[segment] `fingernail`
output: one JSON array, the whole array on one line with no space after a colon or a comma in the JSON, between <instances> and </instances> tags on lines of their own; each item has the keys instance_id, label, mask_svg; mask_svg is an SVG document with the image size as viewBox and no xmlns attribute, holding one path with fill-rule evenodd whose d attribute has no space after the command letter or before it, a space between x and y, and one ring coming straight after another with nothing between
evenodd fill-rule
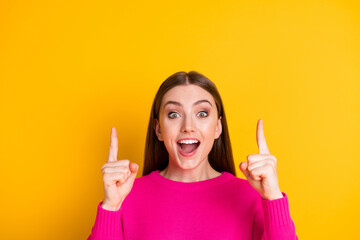
<instances>
[{"instance_id":1,"label":"fingernail","mask_svg":"<svg viewBox=\"0 0 360 240\"><path fill-rule=\"evenodd\" d=\"M115 137L117 137L117 133L115 127L112 127L112 131Z\"/></svg>"}]
</instances>

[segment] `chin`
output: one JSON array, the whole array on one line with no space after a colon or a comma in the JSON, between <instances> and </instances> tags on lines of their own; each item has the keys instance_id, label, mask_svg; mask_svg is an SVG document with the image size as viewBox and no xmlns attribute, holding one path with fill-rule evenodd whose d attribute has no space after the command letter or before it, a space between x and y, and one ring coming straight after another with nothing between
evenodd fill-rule
<instances>
[{"instance_id":1,"label":"chin","mask_svg":"<svg viewBox=\"0 0 360 240\"><path fill-rule=\"evenodd\" d=\"M200 162L194 159L190 159L186 160L182 159L181 161L179 158L178 163L178 165L181 169L186 170L194 169L200 165Z\"/></svg>"}]
</instances>

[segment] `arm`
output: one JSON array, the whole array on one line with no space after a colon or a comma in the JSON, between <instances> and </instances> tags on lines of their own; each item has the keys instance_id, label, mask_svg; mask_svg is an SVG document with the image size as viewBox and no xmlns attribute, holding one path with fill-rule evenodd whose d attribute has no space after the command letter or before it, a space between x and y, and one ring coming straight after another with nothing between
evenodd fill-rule
<instances>
[{"instance_id":1,"label":"arm","mask_svg":"<svg viewBox=\"0 0 360 240\"><path fill-rule=\"evenodd\" d=\"M119 210L115 211L110 211L105 209L101 207L102 202L100 202L97 209L97 213L95 223L93 227L90 235L87 240L123 240L123 235L121 217L121 207Z\"/></svg>"},{"instance_id":2,"label":"arm","mask_svg":"<svg viewBox=\"0 0 360 240\"><path fill-rule=\"evenodd\" d=\"M261 207L259 206L255 216L253 228L253 240L293 240L298 239L295 233L295 227L289 213L288 200L286 194L280 191L277 173L277 160L275 156L271 155L266 142L263 129L263 122L260 118L257 125L257 132L256 137L259 150L259 154L252 154L247 156L248 162L242 162L239 167L251 186L261 195Z\"/></svg>"},{"instance_id":3,"label":"arm","mask_svg":"<svg viewBox=\"0 0 360 240\"><path fill-rule=\"evenodd\" d=\"M254 221L253 230L253 240L298 240L295 230L295 226L290 216L289 208L288 199L286 194L282 192L283 198L272 200L266 200L261 197L261 203L262 209L256 213Z\"/></svg>"},{"instance_id":4,"label":"arm","mask_svg":"<svg viewBox=\"0 0 360 240\"><path fill-rule=\"evenodd\" d=\"M113 126L111 133L111 139L109 151L108 161L103 165L101 169L103 173L104 191L105 192L104 201L99 203L95 222L88 240L123 240L123 233L121 217L122 208L121 207L122 203L131 190L133 186L139 168L137 164L133 163L126 159L122 160L117 160L118 146L118 141L116 129Z\"/></svg>"}]
</instances>

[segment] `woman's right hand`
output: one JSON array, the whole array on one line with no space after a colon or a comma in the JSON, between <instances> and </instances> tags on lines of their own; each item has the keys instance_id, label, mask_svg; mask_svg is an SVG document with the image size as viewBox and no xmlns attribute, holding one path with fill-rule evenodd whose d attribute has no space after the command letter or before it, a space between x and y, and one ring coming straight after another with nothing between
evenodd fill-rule
<instances>
[{"instance_id":1,"label":"woman's right hand","mask_svg":"<svg viewBox=\"0 0 360 240\"><path fill-rule=\"evenodd\" d=\"M104 164L101 169L103 174L104 192L105 193L104 200L101 207L107 210L116 211L120 209L122 203L126 197L130 192L133 186L139 167L136 163L132 163L128 160L117 160L118 146L118 142L116 129L113 126L111 133L111 139L108 158L107 163Z\"/></svg>"}]
</instances>

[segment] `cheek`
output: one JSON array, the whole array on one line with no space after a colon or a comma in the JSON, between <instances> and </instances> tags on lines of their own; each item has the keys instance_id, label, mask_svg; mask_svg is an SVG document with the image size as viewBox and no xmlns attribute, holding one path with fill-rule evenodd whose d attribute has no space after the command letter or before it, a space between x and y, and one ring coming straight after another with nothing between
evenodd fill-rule
<instances>
[{"instance_id":1,"label":"cheek","mask_svg":"<svg viewBox=\"0 0 360 240\"><path fill-rule=\"evenodd\" d=\"M213 120L205 122L204 122L200 124L199 125L199 129L201 129L201 130L205 136L210 137L214 137L215 135L216 130L217 122Z\"/></svg>"},{"instance_id":2,"label":"cheek","mask_svg":"<svg viewBox=\"0 0 360 240\"><path fill-rule=\"evenodd\" d=\"M162 125L162 134L165 141L171 141L177 137L177 130L178 128L177 123L173 122L170 122L165 120Z\"/></svg>"}]
</instances>

